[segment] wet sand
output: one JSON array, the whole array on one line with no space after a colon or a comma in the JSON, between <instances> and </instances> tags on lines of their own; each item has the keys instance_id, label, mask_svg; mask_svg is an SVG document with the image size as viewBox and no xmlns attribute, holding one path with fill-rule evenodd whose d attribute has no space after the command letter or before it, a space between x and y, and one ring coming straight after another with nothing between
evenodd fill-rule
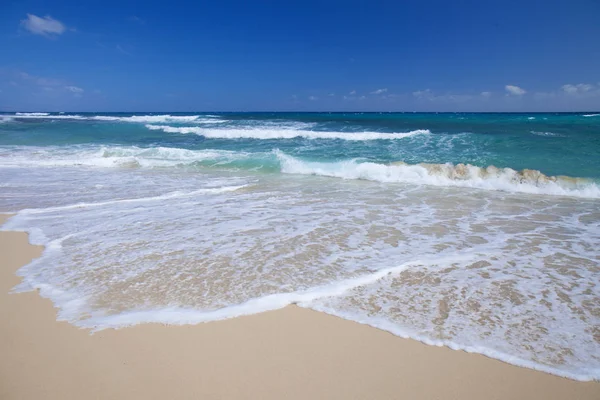
<instances>
[{"instance_id":1,"label":"wet sand","mask_svg":"<svg viewBox=\"0 0 600 400\"><path fill-rule=\"evenodd\" d=\"M600 382L578 382L528 369L517 367L479 355L424 345L418 342L399 338L374 328L294 306L272 312L191 326L169 326L147 324L119 330L106 330L93 334L63 322L56 322L56 312L51 302L35 293L8 294L18 282L17 269L40 255L43 249L29 244L26 233L0 231L0 399L337 399L600 399ZM0 215L0 225L8 216Z\"/></svg>"}]
</instances>

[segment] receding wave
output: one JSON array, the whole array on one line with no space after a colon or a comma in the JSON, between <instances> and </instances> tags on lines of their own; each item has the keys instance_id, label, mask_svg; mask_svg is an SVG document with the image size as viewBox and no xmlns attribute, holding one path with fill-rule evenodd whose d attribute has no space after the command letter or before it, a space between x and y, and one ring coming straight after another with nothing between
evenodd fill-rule
<instances>
[{"instance_id":1,"label":"receding wave","mask_svg":"<svg viewBox=\"0 0 600 400\"><path fill-rule=\"evenodd\" d=\"M179 166L192 165L206 161L212 165L250 158L251 153L222 150L190 150L177 148L163 147L143 148L132 146L112 146L100 147L94 146L92 147L75 147L71 148L49 147L40 147L34 148L30 147L14 148L4 151L0 151L0 167L20 167L33 166L48 167L71 166L133 168L175 167Z\"/></svg>"},{"instance_id":2,"label":"receding wave","mask_svg":"<svg viewBox=\"0 0 600 400\"><path fill-rule=\"evenodd\" d=\"M285 154L280 151L276 151L283 173L327 176L345 179L359 179L375 181L433 185L434 186L449 186L468 187L480 189L536 194L567 196L590 198L600 198L600 187L594 182L588 179L563 176L548 176L536 170L525 169L521 171L517 171L510 168L499 168L492 166L483 168L467 164L433 164L423 163L412 165L401 162L382 164L352 160L336 162L315 162L305 161Z\"/></svg>"},{"instance_id":3,"label":"receding wave","mask_svg":"<svg viewBox=\"0 0 600 400\"><path fill-rule=\"evenodd\" d=\"M131 203L155 202L156 201L173 199L175 198L190 197L201 194L215 194L231 192L248 187L248 184L240 185L204 188L188 192L182 191L176 191L156 196L137 198L129 198L89 203L82 202L63 206L52 207L37 209L25 209L20 211L21 214L35 214L52 212L72 209L96 207L101 207L109 205Z\"/></svg>"},{"instance_id":4,"label":"receding wave","mask_svg":"<svg viewBox=\"0 0 600 400\"><path fill-rule=\"evenodd\" d=\"M197 127L175 127L164 125L145 125L149 130L161 130L167 133L196 134L207 138L220 139L261 139L265 140L301 138L310 139L336 139L356 141L381 140L391 140L400 139L417 135L430 134L430 130L416 130L408 132L396 133L370 132L339 132L317 131L285 129L209 129Z\"/></svg>"}]
</instances>

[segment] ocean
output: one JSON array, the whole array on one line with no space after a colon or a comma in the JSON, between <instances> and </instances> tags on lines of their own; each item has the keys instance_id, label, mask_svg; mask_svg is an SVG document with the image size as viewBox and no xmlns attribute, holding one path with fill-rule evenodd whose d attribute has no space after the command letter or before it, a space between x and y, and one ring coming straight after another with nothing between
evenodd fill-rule
<instances>
[{"instance_id":1,"label":"ocean","mask_svg":"<svg viewBox=\"0 0 600 400\"><path fill-rule=\"evenodd\" d=\"M143 323L192 324L273 310L293 304L366 324L430 344L479 353L517 365L580 380L600 380L600 113L499 114L435 113L11 113L0 113L0 212L17 213L0 229L30 232L30 242L47 246L42 256L19 271L24 280L14 291L38 291L58 307L58 319L94 331Z\"/></svg>"}]
</instances>

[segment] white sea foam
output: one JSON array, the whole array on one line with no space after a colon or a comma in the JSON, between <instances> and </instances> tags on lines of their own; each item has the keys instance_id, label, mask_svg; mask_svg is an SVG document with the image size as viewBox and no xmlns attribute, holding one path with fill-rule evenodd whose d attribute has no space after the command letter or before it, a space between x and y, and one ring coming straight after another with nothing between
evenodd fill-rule
<instances>
[{"instance_id":1,"label":"white sea foam","mask_svg":"<svg viewBox=\"0 0 600 400\"><path fill-rule=\"evenodd\" d=\"M593 307L600 281L597 268L600 219L596 201L561 197L551 199L449 187L443 190L427 185L401 186L319 178L292 178L276 174L237 176L181 172L174 168L151 170L25 167L7 171L0 207L4 204L30 204L0 229L30 231L32 242L48 246L42 257L19 271L24 283L17 290L38 289L59 308L58 318L94 330L123 327L145 322L188 324L235 317L280 308L293 303L364 323L431 344L477 352L512 363L582 380L600 379L600 344L593 340L593 327L600 323ZM150 149L105 147L108 157L135 155ZM172 151L166 147L152 156L194 159L201 154Z\"/></svg>"},{"instance_id":2,"label":"white sea foam","mask_svg":"<svg viewBox=\"0 0 600 400\"><path fill-rule=\"evenodd\" d=\"M359 179L383 182L393 182L430 185L437 186L453 186L534 194L569 196L588 198L600 198L600 187L594 182L578 178L547 176L536 170L528 170L518 171L508 168L497 168L492 166L483 168L467 164L423 164L410 165L403 163L394 163L389 165L351 160L336 162L316 162L304 161L285 154L280 151L274 151L281 162L281 169L282 173L326 176L347 179Z\"/></svg>"},{"instance_id":3,"label":"white sea foam","mask_svg":"<svg viewBox=\"0 0 600 400\"><path fill-rule=\"evenodd\" d=\"M600 116L600 114L588 114L584 115L581 116L585 117L593 117Z\"/></svg>"},{"instance_id":4,"label":"white sea foam","mask_svg":"<svg viewBox=\"0 0 600 400\"><path fill-rule=\"evenodd\" d=\"M456 341L447 339L433 339L429 336L416 332L410 328L404 327L383 318L358 312L341 311L338 309L318 304L319 303L300 303L299 306L311 309L370 326L389 332L401 338L417 340L425 344L434 346L445 347L455 350L465 351L471 353L483 354L488 357L506 362L513 365L528 368L579 381L591 381L600 379L600 368L590 367L583 366L575 369L570 369L562 367L555 367L543 364L524 357L520 355L507 353L503 352L482 344L466 345Z\"/></svg>"},{"instance_id":5,"label":"white sea foam","mask_svg":"<svg viewBox=\"0 0 600 400\"><path fill-rule=\"evenodd\" d=\"M405 138L417 135L431 134L429 130L416 130L408 132L396 133L370 132L337 132L315 131L288 129L266 129L262 128L254 129L211 129L196 127L175 127L164 125L152 125L150 124L145 126L151 130L161 130L168 133L195 134L214 139L262 139L266 140L303 138L310 139L337 139L355 141L382 140L392 140Z\"/></svg>"},{"instance_id":6,"label":"white sea foam","mask_svg":"<svg viewBox=\"0 0 600 400\"><path fill-rule=\"evenodd\" d=\"M69 166L134 168L173 167L192 164L199 162L212 160L216 163L244 159L251 157L251 153L229 151L225 150L189 150L177 148L163 147L142 148L131 146L102 146L44 147L36 147L28 146L23 148L13 147L4 151L0 150L0 167L48 167Z\"/></svg>"},{"instance_id":7,"label":"white sea foam","mask_svg":"<svg viewBox=\"0 0 600 400\"><path fill-rule=\"evenodd\" d=\"M24 215L31 214L39 214L66 210L82 208L97 207L103 207L108 205L112 205L130 203L136 203L153 202L178 198L192 197L196 195L205 194L215 194L231 192L248 187L248 184L242 185L205 188L187 192L185 191L176 191L156 196L134 198L118 199L107 201L88 203L84 202L55 207L49 207L38 209L24 209L19 212Z\"/></svg>"}]
</instances>

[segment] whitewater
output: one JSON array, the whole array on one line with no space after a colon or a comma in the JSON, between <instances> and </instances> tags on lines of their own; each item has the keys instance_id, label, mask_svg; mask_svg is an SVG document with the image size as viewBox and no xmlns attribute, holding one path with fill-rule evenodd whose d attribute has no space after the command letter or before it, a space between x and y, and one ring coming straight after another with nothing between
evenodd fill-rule
<instances>
[{"instance_id":1,"label":"whitewater","mask_svg":"<svg viewBox=\"0 0 600 400\"><path fill-rule=\"evenodd\" d=\"M24 280L13 291L37 290L58 308L58 318L93 332L143 323L194 324L273 310L293 304L363 323L432 345L475 352L514 364L580 380L600 380L600 137L600 119L588 114L211 113L70 113L23 112L0 114L0 212L16 214L0 229L30 232L30 242L46 246L42 256L17 272Z\"/></svg>"}]
</instances>

